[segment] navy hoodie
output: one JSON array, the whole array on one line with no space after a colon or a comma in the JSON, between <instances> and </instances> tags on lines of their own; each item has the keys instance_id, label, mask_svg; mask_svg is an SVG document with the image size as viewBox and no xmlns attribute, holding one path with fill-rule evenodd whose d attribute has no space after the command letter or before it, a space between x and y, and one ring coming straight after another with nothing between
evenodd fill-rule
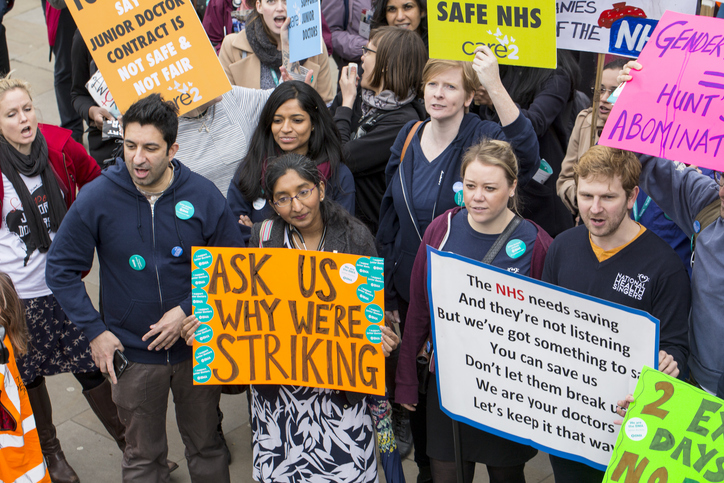
<instances>
[{"instance_id":1,"label":"navy hoodie","mask_svg":"<svg viewBox=\"0 0 724 483\"><path fill-rule=\"evenodd\" d=\"M402 128L391 150L391 156L386 169L387 189L382 201L377 239L379 255L385 259L385 306L387 310L397 309L397 295L409 301L410 276L417 251L427 226L435 217L456 206L453 185L460 180L460 169L463 155L468 148L483 139L498 139L510 142L519 161L518 185L523 186L530 180L539 167L540 161L538 140L530 121L522 115L509 125L503 127L490 121L483 121L475 114L466 114L461 123L458 134L451 144L433 161L438 167L438 179L437 190L428 193L428 197L434 200L434 212L429 220L418 220L414 206L418 200L411 200L413 167L423 155L420 144L420 136L416 135L408 147L400 169L400 156L406 139L415 122L411 121Z\"/></svg>"},{"instance_id":2,"label":"navy hoodie","mask_svg":"<svg viewBox=\"0 0 724 483\"><path fill-rule=\"evenodd\" d=\"M244 246L237 223L223 196L212 183L173 159L174 179L171 185L156 202L152 213L150 202L135 187L124 163L120 162L104 171L100 177L84 188L65 217L48 253L46 281L67 315L91 341L106 330L110 330L122 343L129 361L150 364L179 363L191 357L191 348L180 338L169 351L146 350L152 340L142 341L142 336L171 309L179 305L187 315L191 313L191 246ZM90 270L95 249L98 253L101 275L103 320L92 304L81 279L82 272Z\"/></svg>"}]
</instances>

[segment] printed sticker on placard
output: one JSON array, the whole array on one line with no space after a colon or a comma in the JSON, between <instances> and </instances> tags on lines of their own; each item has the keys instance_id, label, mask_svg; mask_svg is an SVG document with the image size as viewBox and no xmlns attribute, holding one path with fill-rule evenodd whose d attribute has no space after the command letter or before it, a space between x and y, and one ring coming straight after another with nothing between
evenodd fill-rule
<instances>
[{"instance_id":1,"label":"printed sticker on placard","mask_svg":"<svg viewBox=\"0 0 724 483\"><path fill-rule=\"evenodd\" d=\"M368 258L361 258L357 261L356 265L356 269L359 274L360 275L365 277L369 276L370 270L370 262Z\"/></svg>"},{"instance_id":2,"label":"printed sticker on placard","mask_svg":"<svg viewBox=\"0 0 724 483\"><path fill-rule=\"evenodd\" d=\"M384 279L381 274L373 274L368 277L367 283L370 287L376 291L378 291L384 288Z\"/></svg>"},{"instance_id":3,"label":"printed sticker on placard","mask_svg":"<svg viewBox=\"0 0 724 483\"><path fill-rule=\"evenodd\" d=\"M200 268L204 269L209 267L212 263L213 258L211 254L208 250L203 249L195 252L193 259L195 265Z\"/></svg>"},{"instance_id":4,"label":"printed sticker on placard","mask_svg":"<svg viewBox=\"0 0 724 483\"><path fill-rule=\"evenodd\" d=\"M214 318L214 310L210 305L206 304L200 304L195 307L194 316L201 322L207 322Z\"/></svg>"},{"instance_id":5,"label":"printed sticker on placard","mask_svg":"<svg viewBox=\"0 0 724 483\"><path fill-rule=\"evenodd\" d=\"M375 304L371 304L366 307L365 311L365 315L368 321L372 323L378 323L382 321L384 317L384 313L378 305Z\"/></svg>"},{"instance_id":6,"label":"printed sticker on placard","mask_svg":"<svg viewBox=\"0 0 724 483\"><path fill-rule=\"evenodd\" d=\"M341 267L339 271L340 278L347 284L351 284L355 282L358 278L358 273L354 265L348 263L344 263Z\"/></svg>"},{"instance_id":7,"label":"printed sticker on placard","mask_svg":"<svg viewBox=\"0 0 724 483\"><path fill-rule=\"evenodd\" d=\"M209 282L209 274L205 270L201 269L197 269L192 271L192 285L198 288L206 286Z\"/></svg>"},{"instance_id":8,"label":"printed sticker on placard","mask_svg":"<svg viewBox=\"0 0 724 483\"><path fill-rule=\"evenodd\" d=\"M647 433L647 427L646 423L643 419L639 418L632 418L626 422L625 433L630 440L637 441L641 441L646 437Z\"/></svg>"},{"instance_id":9,"label":"printed sticker on placard","mask_svg":"<svg viewBox=\"0 0 724 483\"><path fill-rule=\"evenodd\" d=\"M203 324L196 329L194 337L197 342L202 343L206 343L210 341L213 337L213 330L209 325Z\"/></svg>"},{"instance_id":10,"label":"printed sticker on placard","mask_svg":"<svg viewBox=\"0 0 724 483\"><path fill-rule=\"evenodd\" d=\"M366 336L368 340L372 343L380 343L382 335L380 327L377 325L370 325L366 330Z\"/></svg>"},{"instance_id":11,"label":"printed sticker on placard","mask_svg":"<svg viewBox=\"0 0 724 483\"><path fill-rule=\"evenodd\" d=\"M212 348L207 346L203 346L198 348L195 352L194 356L196 361L200 364L209 364L214 360L215 354Z\"/></svg>"},{"instance_id":12,"label":"printed sticker on placard","mask_svg":"<svg viewBox=\"0 0 724 483\"><path fill-rule=\"evenodd\" d=\"M204 383L208 381L211 377L212 373L210 369L207 365L196 365L193 370L193 378L195 382L200 383Z\"/></svg>"},{"instance_id":13,"label":"printed sticker on placard","mask_svg":"<svg viewBox=\"0 0 724 483\"><path fill-rule=\"evenodd\" d=\"M363 284L358 287L357 291L357 295L360 301L364 303L369 303L373 301L375 297L375 290L366 284Z\"/></svg>"},{"instance_id":14,"label":"printed sticker on placard","mask_svg":"<svg viewBox=\"0 0 724 483\"><path fill-rule=\"evenodd\" d=\"M370 269L373 275L374 274L382 275L382 274L384 270L384 258L372 257L370 259Z\"/></svg>"},{"instance_id":15,"label":"printed sticker on placard","mask_svg":"<svg viewBox=\"0 0 724 483\"><path fill-rule=\"evenodd\" d=\"M176 204L175 210L176 215L179 219L186 220L190 219L194 214L195 210L193 205L187 201L181 201Z\"/></svg>"},{"instance_id":16,"label":"printed sticker on placard","mask_svg":"<svg viewBox=\"0 0 724 483\"><path fill-rule=\"evenodd\" d=\"M192 305L196 305L205 304L208 299L208 295L203 289L193 288L192 291Z\"/></svg>"}]
</instances>

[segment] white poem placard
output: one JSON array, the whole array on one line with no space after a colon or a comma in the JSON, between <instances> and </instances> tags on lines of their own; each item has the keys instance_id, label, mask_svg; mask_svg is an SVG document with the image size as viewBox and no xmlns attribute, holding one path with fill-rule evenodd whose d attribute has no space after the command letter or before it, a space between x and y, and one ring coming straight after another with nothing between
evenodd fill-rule
<instances>
[{"instance_id":1,"label":"white poem placard","mask_svg":"<svg viewBox=\"0 0 724 483\"><path fill-rule=\"evenodd\" d=\"M647 313L601 300L428 247L428 285L438 390L443 411L454 419L509 439L604 470L610 459L619 428L613 421L620 418L615 412L617 402L633 391L643 366L658 367L659 322Z\"/></svg>"}]
</instances>

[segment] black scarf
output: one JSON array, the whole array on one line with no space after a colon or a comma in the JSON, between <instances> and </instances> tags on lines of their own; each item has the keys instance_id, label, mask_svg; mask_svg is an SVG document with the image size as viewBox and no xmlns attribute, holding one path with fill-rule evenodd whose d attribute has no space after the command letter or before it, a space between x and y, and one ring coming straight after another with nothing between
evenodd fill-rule
<instances>
[{"instance_id":1,"label":"black scarf","mask_svg":"<svg viewBox=\"0 0 724 483\"><path fill-rule=\"evenodd\" d=\"M282 53L270 39L263 24L264 20L260 14L256 14L252 20L248 21L245 28L248 41L255 55L259 58L261 63L268 67L273 69L278 72L279 68L282 64Z\"/></svg>"},{"instance_id":2,"label":"black scarf","mask_svg":"<svg viewBox=\"0 0 724 483\"><path fill-rule=\"evenodd\" d=\"M66 203L62 196L60 187L49 163L47 142L41 132L37 130L37 135L31 146L31 155L24 155L12 146L4 137L0 134L0 170L9 180L20 198L30 230L30 241L42 253L48 252L51 242L49 233L39 209L21 176L32 177L40 175L48 201L48 211L52 231L56 233L61 222L67 211Z\"/></svg>"}]
</instances>

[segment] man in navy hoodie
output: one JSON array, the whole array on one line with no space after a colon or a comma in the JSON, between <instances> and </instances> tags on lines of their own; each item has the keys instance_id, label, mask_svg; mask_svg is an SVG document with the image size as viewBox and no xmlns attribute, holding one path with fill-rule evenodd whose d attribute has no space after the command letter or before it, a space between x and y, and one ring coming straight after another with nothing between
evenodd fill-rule
<instances>
[{"instance_id":1,"label":"man in navy hoodie","mask_svg":"<svg viewBox=\"0 0 724 483\"><path fill-rule=\"evenodd\" d=\"M223 196L211 182L196 174L173 158L179 147L175 142L178 126L176 106L155 93L132 104L123 117L125 161L109 168L82 192L62 223L48 256L47 282L68 315L90 340L94 362L111 378L113 398L126 429L126 446L123 462L123 482L146 482L168 481L166 422L168 391L173 391L178 426L184 443L192 482L229 482L229 475L224 445L216 429L218 422L216 410L220 395L220 386L193 386L191 350L180 337L181 323L191 312L191 246L243 246L237 224ZM93 307L80 276L91 267L95 249L100 263L103 318ZM121 351L130 362L120 378L116 378L113 363L115 350Z\"/></svg>"}]
</instances>

